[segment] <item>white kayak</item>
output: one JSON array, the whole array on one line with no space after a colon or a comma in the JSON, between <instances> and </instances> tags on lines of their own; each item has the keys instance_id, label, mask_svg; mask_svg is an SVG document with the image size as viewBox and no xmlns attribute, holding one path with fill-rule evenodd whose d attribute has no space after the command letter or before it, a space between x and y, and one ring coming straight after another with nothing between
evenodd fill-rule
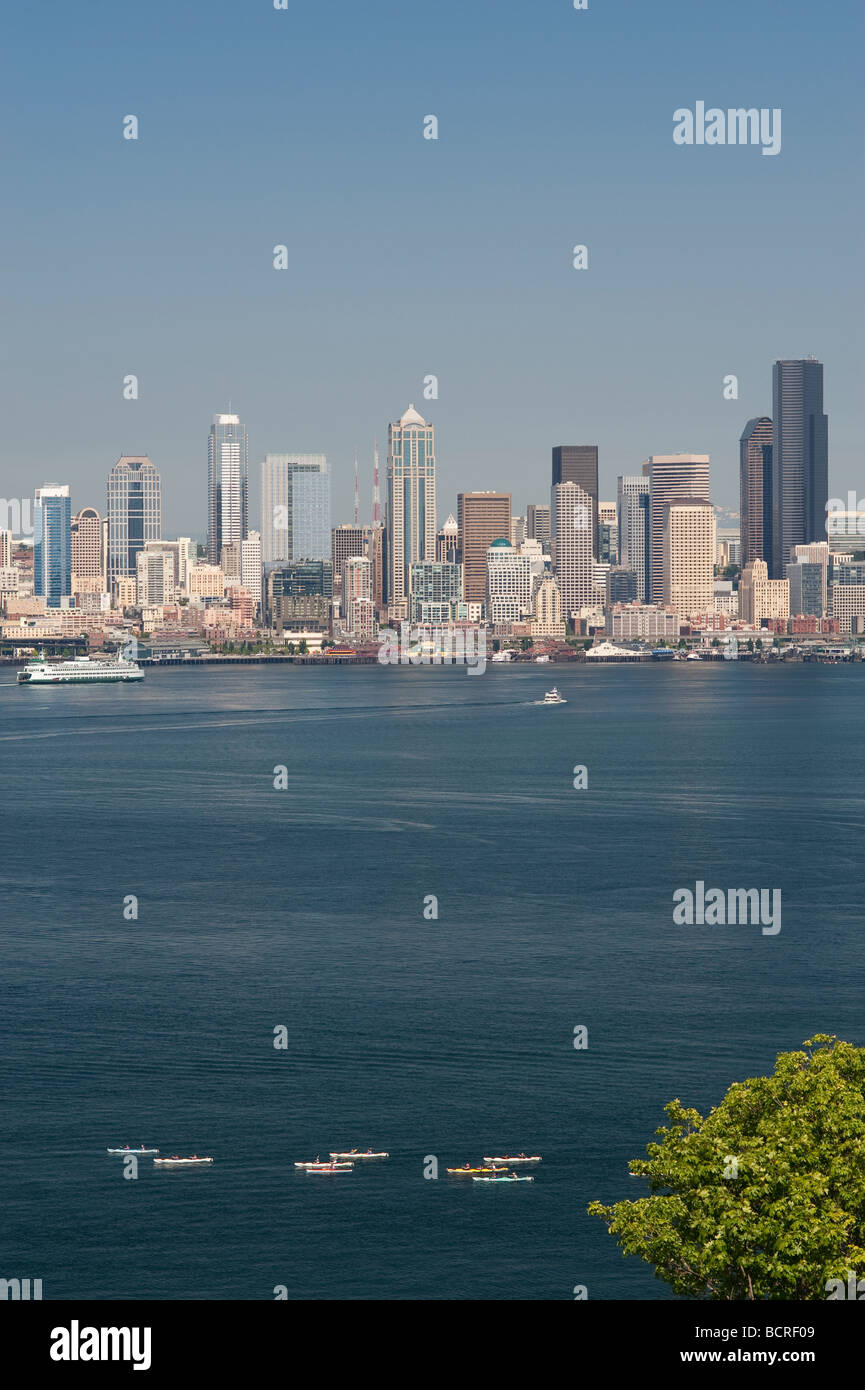
<instances>
[{"instance_id":1,"label":"white kayak","mask_svg":"<svg viewBox=\"0 0 865 1390\"><path fill-rule=\"evenodd\" d=\"M196 1156L188 1157L179 1157L175 1156L167 1158L154 1158L154 1165L160 1165L168 1167L191 1166L195 1166L205 1164L212 1164L215 1160L211 1157L200 1157Z\"/></svg>"},{"instance_id":2,"label":"white kayak","mask_svg":"<svg viewBox=\"0 0 865 1390\"><path fill-rule=\"evenodd\" d=\"M324 1161L316 1160L314 1161L307 1161L295 1162L294 1166L299 1169L310 1170L330 1170L335 1167L344 1168L349 1168L353 1165L349 1163L336 1164L332 1161Z\"/></svg>"},{"instance_id":3,"label":"white kayak","mask_svg":"<svg viewBox=\"0 0 865 1390\"><path fill-rule=\"evenodd\" d=\"M520 1163L534 1163L542 1161L540 1156L527 1156L523 1154L516 1156L508 1156L490 1157L484 1156L484 1163L500 1165L512 1165Z\"/></svg>"},{"instance_id":4,"label":"white kayak","mask_svg":"<svg viewBox=\"0 0 865 1390\"><path fill-rule=\"evenodd\" d=\"M108 1148L107 1153L113 1155L155 1155L160 1152L158 1148L149 1148L145 1147L137 1148L132 1148L126 1146L122 1148Z\"/></svg>"},{"instance_id":5,"label":"white kayak","mask_svg":"<svg viewBox=\"0 0 865 1390\"><path fill-rule=\"evenodd\" d=\"M309 1174L318 1174L335 1173L353 1171L353 1165L350 1163L335 1163L330 1164L312 1165L307 1165L305 1171Z\"/></svg>"},{"instance_id":6,"label":"white kayak","mask_svg":"<svg viewBox=\"0 0 865 1390\"><path fill-rule=\"evenodd\" d=\"M364 1151L352 1150L345 1152L340 1152L330 1151L330 1158L337 1160L379 1159L388 1158L390 1153L383 1151L374 1151L370 1150Z\"/></svg>"},{"instance_id":7,"label":"white kayak","mask_svg":"<svg viewBox=\"0 0 865 1390\"><path fill-rule=\"evenodd\" d=\"M518 1175L516 1173L505 1176L485 1177L473 1177L472 1182L500 1183L505 1182L534 1182L534 1177L530 1175Z\"/></svg>"}]
</instances>

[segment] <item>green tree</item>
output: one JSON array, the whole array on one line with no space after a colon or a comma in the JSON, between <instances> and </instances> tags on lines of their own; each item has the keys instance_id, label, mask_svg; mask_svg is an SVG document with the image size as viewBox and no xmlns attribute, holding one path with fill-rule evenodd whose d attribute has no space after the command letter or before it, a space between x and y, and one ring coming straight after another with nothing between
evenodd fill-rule
<instances>
[{"instance_id":1,"label":"green tree","mask_svg":"<svg viewBox=\"0 0 865 1390\"><path fill-rule=\"evenodd\" d=\"M299 654L303 655L307 654L308 650L308 645L306 639L302 639L299 644L298 650Z\"/></svg>"},{"instance_id":2,"label":"green tree","mask_svg":"<svg viewBox=\"0 0 865 1390\"><path fill-rule=\"evenodd\" d=\"M523 637L520 642L520 647L522 651L527 651L531 649L533 645L533 639L530 637Z\"/></svg>"},{"instance_id":3,"label":"green tree","mask_svg":"<svg viewBox=\"0 0 865 1390\"><path fill-rule=\"evenodd\" d=\"M718 637L713 637L711 644L713 648L717 648L721 645Z\"/></svg>"},{"instance_id":4,"label":"green tree","mask_svg":"<svg viewBox=\"0 0 865 1390\"><path fill-rule=\"evenodd\" d=\"M822 1034L804 1042L805 1051L778 1054L774 1075L733 1083L719 1105L704 1118L675 1099L666 1106L670 1124L657 1130L661 1142L647 1145L648 1159L630 1161L631 1174L649 1180L651 1196L606 1206L594 1201L587 1210L603 1219L626 1255L640 1256L677 1294L693 1299L742 1300L825 1300L830 1279L846 1280L849 1270L865 1276L865 1050Z\"/></svg>"}]
</instances>

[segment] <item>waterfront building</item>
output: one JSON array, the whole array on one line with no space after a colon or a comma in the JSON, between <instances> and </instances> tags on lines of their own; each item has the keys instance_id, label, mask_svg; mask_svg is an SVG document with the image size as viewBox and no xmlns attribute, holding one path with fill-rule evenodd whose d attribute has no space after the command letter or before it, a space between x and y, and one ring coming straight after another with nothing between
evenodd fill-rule
<instances>
[{"instance_id":1,"label":"waterfront building","mask_svg":"<svg viewBox=\"0 0 865 1390\"><path fill-rule=\"evenodd\" d=\"M511 493L487 491L458 493L458 544L463 566L464 598L471 602L485 602L487 591L487 557L489 549L496 540L509 538L511 523Z\"/></svg>"},{"instance_id":2,"label":"waterfront building","mask_svg":"<svg viewBox=\"0 0 865 1390\"><path fill-rule=\"evenodd\" d=\"M352 638L360 644L370 643L374 641L378 632L378 625L376 609L373 600L369 597L353 597L348 602L346 614L345 626Z\"/></svg>"},{"instance_id":3,"label":"waterfront building","mask_svg":"<svg viewBox=\"0 0 865 1390\"><path fill-rule=\"evenodd\" d=\"M671 609L659 604L634 603L626 605L614 605L607 615L607 625L612 640L655 640L659 639L670 640L679 637L681 622L679 615Z\"/></svg>"},{"instance_id":4,"label":"waterfront building","mask_svg":"<svg viewBox=\"0 0 865 1390\"><path fill-rule=\"evenodd\" d=\"M239 543L246 538L248 526L248 446L246 429L236 414L215 414L208 439L208 514L207 557L211 564L218 565L224 547L234 542Z\"/></svg>"},{"instance_id":5,"label":"waterfront building","mask_svg":"<svg viewBox=\"0 0 865 1390\"><path fill-rule=\"evenodd\" d=\"M70 490L68 485L51 484L36 488L34 506L34 595L44 598L47 608L68 607L71 597L71 513Z\"/></svg>"},{"instance_id":6,"label":"waterfront building","mask_svg":"<svg viewBox=\"0 0 865 1390\"><path fill-rule=\"evenodd\" d=\"M739 614L744 623L758 628L765 618L788 618L790 614L789 602L790 588L788 579L769 579L767 561L757 559L751 562L743 569L739 587Z\"/></svg>"}]
</instances>

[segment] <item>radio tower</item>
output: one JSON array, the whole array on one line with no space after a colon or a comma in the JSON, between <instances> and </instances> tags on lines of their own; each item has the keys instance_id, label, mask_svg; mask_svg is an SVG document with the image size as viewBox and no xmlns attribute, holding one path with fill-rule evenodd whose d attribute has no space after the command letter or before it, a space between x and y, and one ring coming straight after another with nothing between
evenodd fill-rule
<instances>
[{"instance_id":1,"label":"radio tower","mask_svg":"<svg viewBox=\"0 0 865 1390\"><path fill-rule=\"evenodd\" d=\"M374 441L374 467L373 490L373 526L381 526L381 513L379 479L379 457L376 437Z\"/></svg>"},{"instance_id":2,"label":"radio tower","mask_svg":"<svg viewBox=\"0 0 865 1390\"><path fill-rule=\"evenodd\" d=\"M356 451L354 462L354 524L357 528L359 521L358 479L358 460Z\"/></svg>"}]
</instances>

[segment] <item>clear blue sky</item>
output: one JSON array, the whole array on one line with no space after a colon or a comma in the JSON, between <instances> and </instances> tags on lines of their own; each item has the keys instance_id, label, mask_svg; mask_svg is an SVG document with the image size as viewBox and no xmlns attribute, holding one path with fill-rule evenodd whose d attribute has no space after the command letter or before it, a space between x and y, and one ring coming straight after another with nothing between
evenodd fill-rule
<instances>
[{"instance_id":1,"label":"clear blue sky","mask_svg":"<svg viewBox=\"0 0 865 1390\"><path fill-rule=\"evenodd\" d=\"M437 426L440 520L461 488L511 488L516 509L548 497L552 444L598 442L604 497L651 452L710 452L713 501L738 508L737 440L746 419L771 411L771 362L812 353L824 362L830 430L830 493L865 492L861 450L863 9L859 0L726 0L592 0L582 13L568 0L317 0L290 0L287 12L267 0L88 0L87 5L52 2L7 8L0 73L3 186L1 497L26 496L42 481L69 481L75 506L105 506L105 475L120 453L148 452L163 474L168 534L204 532L207 440L212 414L232 404L249 429L253 518L257 517L258 464L265 451L326 451L334 474L334 521L351 518L354 448L360 450L362 517L369 519L372 442L412 402ZM783 145L777 158L751 148L674 146L673 110L696 104L783 108ZM589 245L589 271L571 268L573 244ZM139 116L140 140L122 139L123 115ZM125 374L139 376L140 400L121 399ZM290 270L272 269L274 244L289 246ZM724 374L739 376L739 400L722 399ZM422 378L439 376L439 400L423 401ZM439 141L422 139L424 115L439 117Z\"/></svg>"}]
</instances>

